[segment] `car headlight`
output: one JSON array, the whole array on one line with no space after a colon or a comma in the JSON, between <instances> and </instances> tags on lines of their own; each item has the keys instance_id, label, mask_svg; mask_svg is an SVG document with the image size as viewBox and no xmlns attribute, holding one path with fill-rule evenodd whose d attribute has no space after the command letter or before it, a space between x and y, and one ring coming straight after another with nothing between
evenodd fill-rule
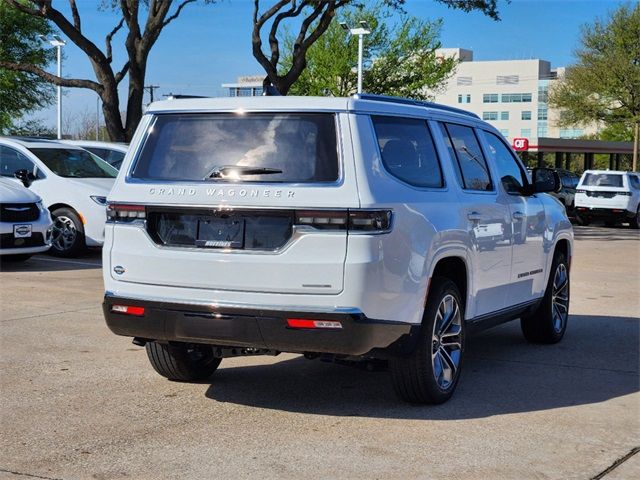
<instances>
[{"instance_id":1,"label":"car headlight","mask_svg":"<svg viewBox=\"0 0 640 480\"><path fill-rule=\"evenodd\" d=\"M104 196L90 196L91 199L96 203L103 206L106 206L107 202L106 197Z\"/></svg>"}]
</instances>

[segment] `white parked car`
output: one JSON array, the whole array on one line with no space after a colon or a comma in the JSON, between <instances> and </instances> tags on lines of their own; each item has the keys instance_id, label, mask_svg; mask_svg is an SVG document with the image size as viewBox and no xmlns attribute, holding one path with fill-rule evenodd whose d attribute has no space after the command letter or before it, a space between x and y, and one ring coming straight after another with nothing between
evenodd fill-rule
<instances>
[{"instance_id":1,"label":"white parked car","mask_svg":"<svg viewBox=\"0 0 640 480\"><path fill-rule=\"evenodd\" d=\"M106 217L106 197L114 182L117 170L101 159L80 147L39 139L0 137L0 176L22 183L35 193L39 195L52 215L54 223L51 253L60 256L76 256L87 247L102 246L104 239L104 228Z\"/></svg>"},{"instance_id":2,"label":"white parked car","mask_svg":"<svg viewBox=\"0 0 640 480\"><path fill-rule=\"evenodd\" d=\"M78 146L96 155L117 169L119 169L123 161L128 149L128 145L124 143L83 140L61 140L62 143L65 143Z\"/></svg>"},{"instance_id":3,"label":"white parked car","mask_svg":"<svg viewBox=\"0 0 640 480\"><path fill-rule=\"evenodd\" d=\"M575 207L579 222L584 225L588 225L592 220L599 219L603 220L607 226L612 226L617 223L628 222L632 228L640 228L640 173L604 170L587 170L583 174L577 187L575 198Z\"/></svg>"},{"instance_id":4,"label":"white parked car","mask_svg":"<svg viewBox=\"0 0 640 480\"><path fill-rule=\"evenodd\" d=\"M15 182L0 177L0 261L22 261L26 260L36 253L47 251L51 247L52 220L49 212L43 204L39 196Z\"/></svg>"},{"instance_id":5,"label":"white parked car","mask_svg":"<svg viewBox=\"0 0 640 480\"><path fill-rule=\"evenodd\" d=\"M152 104L140 124L131 148L110 195L103 261L105 289L104 312L109 329L146 347L150 362L159 374L179 382L207 378L215 371L223 357L294 352L307 356L354 360L388 359L397 394L409 402L439 403L448 399L456 388L464 358L466 332L519 318L527 340L550 344L561 340L568 323L569 277L573 233L563 205L544 192L560 189L558 174L546 169L534 169L529 183L522 163L495 128L468 112L440 105L362 94L351 98L273 97L173 100Z\"/></svg>"}]
</instances>

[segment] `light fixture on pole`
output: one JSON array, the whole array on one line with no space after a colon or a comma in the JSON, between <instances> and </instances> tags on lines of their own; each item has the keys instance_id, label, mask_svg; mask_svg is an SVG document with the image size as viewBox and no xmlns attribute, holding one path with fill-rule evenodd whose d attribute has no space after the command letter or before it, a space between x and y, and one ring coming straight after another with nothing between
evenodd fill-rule
<instances>
[{"instance_id":1,"label":"light fixture on pole","mask_svg":"<svg viewBox=\"0 0 640 480\"><path fill-rule=\"evenodd\" d=\"M371 33L371 31L366 21L360 21L359 23L360 27L356 28L351 28L344 22L340 23L341 27L350 34L358 36L358 64L357 73L358 77L357 84L357 93L362 93L363 60L363 37Z\"/></svg>"},{"instance_id":2,"label":"light fixture on pole","mask_svg":"<svg viewBox=\"0 0 640 480\"><path fill-rule=\"evenodd\" d=\"M48 43L57 49L57 76L61 79L61 48L67 44L62 38L57 35L52 35L52 39L43 35L39 35L40 40L45 43ZM57 139L62 139L62 134L61 124L62 122L62 108L61 87L59 84L57 87Z\"/></svg>"}]
</instances>

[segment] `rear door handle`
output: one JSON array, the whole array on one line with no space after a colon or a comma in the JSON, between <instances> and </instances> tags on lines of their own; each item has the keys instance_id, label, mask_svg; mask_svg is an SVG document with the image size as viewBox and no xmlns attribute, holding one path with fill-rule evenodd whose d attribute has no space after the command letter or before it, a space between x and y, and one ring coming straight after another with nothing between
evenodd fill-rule
<instances>
[{"instance_id":1,"label":"rear door handle","mask_svg":"<svg viewBox=\"0 0 640 480\"><path fill-rule=\"evenodd\" d=\"M482 215L478 212L476 212L475 211L467 214L467 218L472 221L479 221L482 219Z\"/></svg>"},{"instance_id":2,"label":"rear door handle","mask_svg":"<svg viewBox=\"0 0 640 480\"><path fill-rule=\"evenodd\" d=\"M521 219L525 218L525 217L524 213L520 212L521 211L517 211L512 214L512 217L517 220L521 220Z\"/></svg>"}]
</instances>

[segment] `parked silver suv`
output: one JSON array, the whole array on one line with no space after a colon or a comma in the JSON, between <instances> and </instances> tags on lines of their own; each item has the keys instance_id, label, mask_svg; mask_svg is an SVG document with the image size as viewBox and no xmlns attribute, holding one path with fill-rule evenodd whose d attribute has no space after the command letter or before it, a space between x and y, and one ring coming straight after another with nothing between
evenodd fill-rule
<instances>
[{"instance_id":1,"label":"parked silver suv","mask_svg":"<svg viewBox=\"0 0 640 480\"><path fill-rule=\"evenodd\" d=\"M209 378L224 357L292 352L341 360L388 360L398 396L413 403L441 403L451 396L459 379L467 332L521 317L523 334L532 342L553 343L563 338L568 318L572 227L561 204L543 192L559 189L558 175L545 169L534 169L530 184L523 166L496 129L463 110L402 99L361 95L348 98L276 97L171 100L153 104L143 118L108 199L108 219L103 257L105 289L104 312L108 326L116 334L134 337L134 344L145 345L151 363L158 373L172 380L187 381Z\"/></svg>"}]
</instances>

